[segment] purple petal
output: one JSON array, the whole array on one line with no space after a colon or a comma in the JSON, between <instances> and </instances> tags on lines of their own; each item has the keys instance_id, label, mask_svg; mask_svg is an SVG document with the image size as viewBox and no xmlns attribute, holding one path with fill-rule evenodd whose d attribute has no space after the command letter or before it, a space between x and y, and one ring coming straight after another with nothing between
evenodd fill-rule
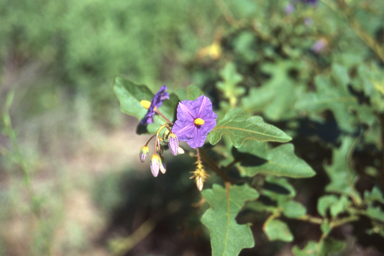
<instances>
[{"instance_id":1,"label":"purple petal","mask_svg":"<svg viewBox=\"0 0 384 256\"><path fill-rule=\"evenodd\" d=\"M155 112L154 110L156 106L158 108L162 105L162 101L169 99L169 93L165 92L167 89L167 88L164 84L160 89L154 96L151 102L151 104L149 108L148 109L146 116L142 119L141 124L144 125L150 124L154 122L154 118Z\"/></svg>"}]
</instances>

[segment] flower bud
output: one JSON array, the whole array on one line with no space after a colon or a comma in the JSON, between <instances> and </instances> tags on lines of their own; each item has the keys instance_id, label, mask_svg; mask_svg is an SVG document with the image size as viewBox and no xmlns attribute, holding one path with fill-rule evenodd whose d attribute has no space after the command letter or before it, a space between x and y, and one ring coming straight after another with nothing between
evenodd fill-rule
<instances>
[{"instance_id":1,"label":"flower bud","mask_svg":"<svg viewBox=\"0 0 384 256\"><path fill-rule=\"evenodd\" d=\"M161 161L160 168L159 168L162 174L165 174L166 170L166 165L164 157L161 156Z\"/></svg>"},{"instance_id":2,"label":"flower bud","mask_svg":"<svg viewBox=\"0 0 384 256\"><path fill-rule=\"evenodd\" d=\"M201 177L197 177L196 181L196 185L199 191L202 191L204 182L202 178Z\"/></svg>"},{"instance_id":3,"label":"flower bud","mask_svg":"<svg viewBox=\"0 0 384 256\"><path fill-rule=\"evenodd\" d=\"M173 133L172 132L169 136L169 140L168 145L171 152L174 156L177 156L178 153L179 143L177 136Z\"/></svg>"},{"instance_id":4,"label":"flower bud","mask_svg":"<svg viewBox=\"0 0 384 256\"><path fill-rule=\"evenodd\" d=\"M141 162L144 162L146 159L148 155L149 151L149 147L147 146L143 146L140 151L139 155Z\"/></svg>"},{"instance_id":5,"label":"flower bud","mask_svg":"<svg viewBox=\"0 0 384 256\"><path fill-rule=\"evenodd\" d=\"M157 176L159 172L161 164L162 165L160 156L156 154L153 154L150 161L150 168L152 173L154 177L158 177Z\"/></svg>"},{"instance_id":6,"label":"flower bud","mask_svg":"<svg viewBox=\"0 0 384 256\"><path fill-rule=\"evenodd\" d=\"M178 154L180 155L185 153L184 149L179 146L178 149Z\"/></svg>"}]
</instances>

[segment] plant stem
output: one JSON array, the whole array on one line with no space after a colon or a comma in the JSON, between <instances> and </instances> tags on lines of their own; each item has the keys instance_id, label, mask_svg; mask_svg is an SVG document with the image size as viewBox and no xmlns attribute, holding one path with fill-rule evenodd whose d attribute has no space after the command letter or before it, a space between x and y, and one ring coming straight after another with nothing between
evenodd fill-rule
<instances>
[{"instance_id":1,"label":"plant stem","mask_svg":"<svg viewBox=\"0 0 384 256\"><path fill-rule=\"evenodd\" d=\"M222 169L219 168L215 162L213 162L210 158L209 159L202 148L201 151L201 156L205 163L215 172L224 180L222 181L229 182L230 180Z\"/></svg>"},{"instance_id":2,"label":"plant stem","mask_svg":"<svg viewBox=\"0 0 384 256\"><path fill-rule=\"evenodd\" d=\"M165 119L166 122L173 126L173 122L172 122L167 118L156 108L153 110L158 114L164 119Z\"/></svg>"}]
</instances>

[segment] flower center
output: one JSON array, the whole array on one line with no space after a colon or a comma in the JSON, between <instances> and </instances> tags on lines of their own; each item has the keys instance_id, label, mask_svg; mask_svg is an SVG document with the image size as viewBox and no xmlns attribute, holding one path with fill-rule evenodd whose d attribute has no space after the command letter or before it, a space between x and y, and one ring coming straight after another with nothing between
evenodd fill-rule
<instances>
[{"instance_id":1,"label":"flower center","mask_svg":"<svg viewBox=\"0 0 384 256\"><path fill-rule=\"evenodd\" d=\"M150 105L151 105L151 102L146 100L141 100L140 103L144 108L149 109Z\"/></svg>"},{"instance_id":2,"label":"flower center","mask_svg":"<svg viewBox=\"0 0 384 256\"><path fill-rule=\"evenodd\" d=\"M203 119L199 118L198 118L194 120L194 124L200 126L204 124L205 122Z\"/></svg>"}]
</instances>

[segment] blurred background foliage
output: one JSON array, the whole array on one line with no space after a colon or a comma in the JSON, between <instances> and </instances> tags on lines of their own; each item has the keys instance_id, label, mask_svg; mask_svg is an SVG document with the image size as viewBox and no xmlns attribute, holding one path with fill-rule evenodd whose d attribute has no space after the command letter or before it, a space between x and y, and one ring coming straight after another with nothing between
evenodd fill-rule
<instances>
[{"instance_id":1,"label":"blurred background foliage","mask_svg":"<svg viewBox=\"0 0 384 256\"><path fill-rule=\"evenodd\" d=\"M382 179L379 169L381 165L380 121L377 116L383 112L384 2L371 0L320 1L314 6L303 1L273 0L197 0L93 1L0 0L1 25L0 30L0 98L2 118L0 181L0 255L110 255L114 252L127 251L127 255L205 255L210 252L209 241L198 220L201 209L190 205L199 201L199 194L188 178L189 173L168 172L166 177L151 179L148 165L139 165L138 152L147 139L135 135L137 120L122 115L112 89L114 76L121 75L147 85L155 91L164 83L172 90L194 83L209 95L215 106L221 108L220 117L231 107L241 106L247 115L260 114L268 121L292 133L297 154L306 160L319 174L309 181L295 181L300 200L316 207L316 201L329 181L322 166L323 162L332 160L332 146L341 144L341 135L351 135L364 132L364 144L358 145L356 165L363 180L362 187L372 187L375 179ZM310 110L307 103L314 100L310 93L320 86L329 87L324 93L325 98L348 92L334 92L337 84L346 82L362 104L339 106L326 105ZM350 238L344 255L361 250L366 255L381 255L379 250L364 240L358 242L347 228L338 230L338 235ZM273 255L290 252L290 246L275 241L266 247L266 236L258 233L255 237L257 255ZM306 225L295 230L296 244L305 240L308 232L315 236L320 232ZM186 158L168 164L176 166L189 164ZM368 98L375 111L371 113L363 106ZM351 109L357 113L344 122L345 112ZM255 251L245 250L242 255L256 255ZM135 230L152 235L141 237ZM12 119L12 126L3 121ZM155 216L152 223L144 221ZM382 46L380 50L372 41Z\"/></svg>"}]
</instances>

